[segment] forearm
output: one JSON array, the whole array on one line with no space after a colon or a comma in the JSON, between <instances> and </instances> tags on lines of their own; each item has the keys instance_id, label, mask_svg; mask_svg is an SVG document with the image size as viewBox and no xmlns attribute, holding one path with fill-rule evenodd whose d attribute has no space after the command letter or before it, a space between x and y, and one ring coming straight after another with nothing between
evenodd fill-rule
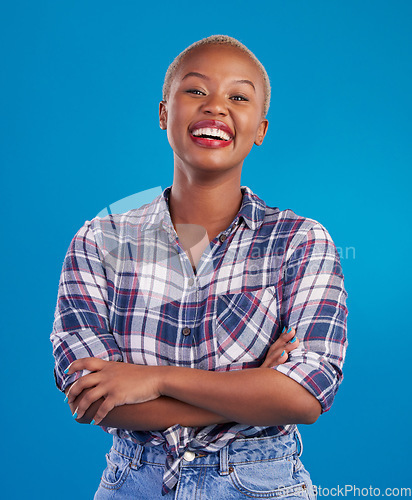
<instances>
[{"instance_id":1,"label":"forearm","mask_svg":"<svg viewBox=\"0 0 412 500\"><path fill-rule=\"evenodd\" d=\"M313 423L321 413L321 406L315 397L303 387L289 377L267 366L258 368L222 372L172 366L151 366L107 361L96 358L85 358L74 361L67 370L68 375L85 369L91 373L81 377L66 390L71 409L78 421L90 422L93 418L97 424L132 430L163 430L176 424L192 427L201 427L220 423L233 422L259 426L285 425L295 423ZM277 341L269 350L270 357L263 363L276 366L276 359L286 358L285 337ZM276 354L278 348L284 352Z\"/></svg>"},{"instance_id":2,"label":"forearm","mask_svg":"<svg viewBox=\"0 0 412 500\"><path fill-rule=\"evenodd\" d=\"M228 422L229 420L222 416L212 412L166 396L162 396L154 400L145 403L135 404L127 404L113 408L103 420L98 424L105 426L137 431L162 431L173 425L178 424L187 427L199 427ZM102 398L91 405L82 418L76 420L80 423L90 423L93 419L96 412L103 400ZM76 410L76 401L70 405L73 414Z\"/></svg>"},{"instance_id":3,"label":"forearm","mask_svg":"<svg viewBox=\"0 0 412 500\"><path fill-rule=\"evenodd\" d=\"M317 419L321 412L320 404L314 396L292 379L269 368L258 368L238 371L220 372L170 366L163 368L161 393L165 395L218 414L222 415L229 420L250 425L284 425L294 423L313 423Z\"/></svg>"}]
</instances>

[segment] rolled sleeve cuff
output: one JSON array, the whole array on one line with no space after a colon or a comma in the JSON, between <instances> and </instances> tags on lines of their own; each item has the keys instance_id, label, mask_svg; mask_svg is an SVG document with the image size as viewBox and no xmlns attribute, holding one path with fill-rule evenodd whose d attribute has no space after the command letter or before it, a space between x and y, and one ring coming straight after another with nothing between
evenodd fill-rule
<instances>
[{"instance_id":1,"label":"rolled sleeve cuff","mask_svg":"<svg viewBox=\"0 0 412 500\"><path fill-rule=\"evenodd\" d=\"M343 377L341 373L339 375L332 365L322 356L314 352L308 352L304 353L294 353L289 355L289 361L272 368L294 380L310 392L320 402L322 414L331 408L331 406L338 388Z\"/></svg>"},{"instance_id":2,"label":"rolled sleeve cuff","mask_svg":"<svg viewBox=\"0 0 412 500\"><path fill-rule=\"evenodd\" d=\"M67 387L89 371L85 370L68 376L64 372L71 363L77 359L94 357L110 361L122 361L122 355L111 333L105 332L90 328L85 328L53 335L53 342L54 348L53 352L55 360L54 374L57 387L64 392Z\"/></svg>"}]
</instances>

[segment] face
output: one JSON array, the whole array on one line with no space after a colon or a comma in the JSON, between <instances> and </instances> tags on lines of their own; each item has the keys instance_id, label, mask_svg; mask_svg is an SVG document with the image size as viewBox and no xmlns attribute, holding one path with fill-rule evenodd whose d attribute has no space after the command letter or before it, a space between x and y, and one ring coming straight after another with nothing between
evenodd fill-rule
<instances>
[{"instance_id":1,"label":"face","mask_svg":"<svg viewBox=\"0 0 412 500\"><path fill-rule=\"evenodd\" d=\"M243 162L254 144L261 145L269 123L263 118L264 92L263 78L254 62L238 48L214 45L197 48L184 58L173 79L167 101L160 102L160 127L167 130L168 139L175 155L175 166L185 168L207 171L241 170Z\"/></svg>"}]
</instances>

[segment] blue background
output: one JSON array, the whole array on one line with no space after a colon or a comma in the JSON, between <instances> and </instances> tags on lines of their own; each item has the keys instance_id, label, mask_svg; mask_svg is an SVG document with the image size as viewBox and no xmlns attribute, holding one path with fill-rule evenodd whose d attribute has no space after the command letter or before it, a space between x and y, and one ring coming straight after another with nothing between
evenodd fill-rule
<instances>
[{"instance_id":1,"label":"blue background","mask_svg":"<svg viewBox=\"0 0 412 500\"><path fill-rule=\"evenodd\" d=\"M3 470L3 498L90 499L98 484L111 438L99 429L76 424L54 384L52 350L49 341L62 262L70 240L83 223L111 204L139 191L172 184L172 154L164 132L159 129L157 112L164 72L174 57L190 43L210 34L225 33L238 38L260 57L272 80L272 97L269 132L262 147L254 149L245 162L242 181L268 203L317 220L326 226L340 250L349 298L349 345L344 380L331 411L311 426L301 426L304 442L303 460L317 486L410 487L411 406L410 375L410 225L412 80L411 35L412 2L406 1L304 0L221 3L212 2L62 1L2 2L0 14L1 86L0 100L2 274L2 448L8 460Z\"/></svg>"}]
</instances>

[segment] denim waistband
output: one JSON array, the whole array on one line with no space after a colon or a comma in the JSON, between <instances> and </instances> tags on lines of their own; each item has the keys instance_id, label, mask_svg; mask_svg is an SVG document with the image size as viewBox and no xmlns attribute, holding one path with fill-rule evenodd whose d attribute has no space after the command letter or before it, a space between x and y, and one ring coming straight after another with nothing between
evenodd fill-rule
<instances>
[{"instance_id":1,"label":"denim waistband","mask_svg":"<svg viewBox=\"0 0 412 500\"><path fill-rule=\"evenodd\" d=\"M208 453L196 450L196 451L187 450L183 456L182 466L212 466L219 465L221 470L227 470L230 464L249 463L253 461L272 460L280 459L288 457L294 454L301 455L302 451L302 443L299 431L296 427L292 432L286 435L245 438L237 439L220 450L212 453ZM143 462L153 464L165 465L166 453L162 445L154 446L142 446L131 441L113 436L113 449L132 460L131 464L132 468L138 468Z\"/></svg>"}]
</instances>

